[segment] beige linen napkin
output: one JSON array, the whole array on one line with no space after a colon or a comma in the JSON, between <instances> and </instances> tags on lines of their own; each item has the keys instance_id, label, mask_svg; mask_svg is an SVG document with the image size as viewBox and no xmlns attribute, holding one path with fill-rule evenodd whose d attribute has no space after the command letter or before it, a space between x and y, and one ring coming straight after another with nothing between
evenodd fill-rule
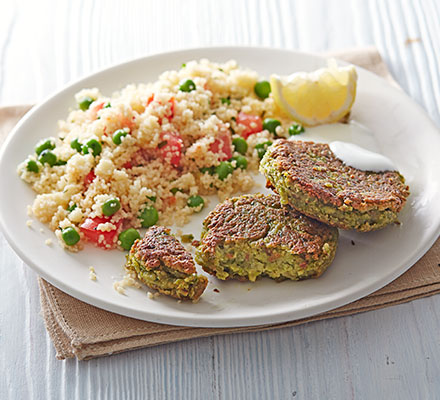
<instances>
[{"instance_id":1,"label":"beige linen napkin","mask_svg":"<svg viewBox=\"0 0 440 400\"><path fill-rule=\"evenodd\" d=\"M353 314L385 307L440 293L440 240L437 240L432 249L408 271L389 285L364 298L326 313L303 319L279 324L253 327L229 328L198 328L171 326L137 320L102 310L71 297L39 277L40 296L42 312L47 329L56 349L58 359L63 359L75 356L79 359L88 359L99 356L176 341L213 335L240 332L251 332L292 326L308 322ZM369 48L338 53L333 56L366 68L384 77L396 85L376 49ZM30 106L0 107L0 141L21 116L29 110Z\"/></svg>"}]
</instances>

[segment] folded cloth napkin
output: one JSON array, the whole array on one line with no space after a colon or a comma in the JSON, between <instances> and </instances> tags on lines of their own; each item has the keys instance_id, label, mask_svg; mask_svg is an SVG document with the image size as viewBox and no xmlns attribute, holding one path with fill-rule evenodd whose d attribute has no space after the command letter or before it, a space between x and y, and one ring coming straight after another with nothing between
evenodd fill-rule
<instances>
[{"instance_id":1,"label":"folded cloth napkin","mask_svg":"<svg viewBox=\"0 0 440 400\"><path fill-rule=\"evenodd\" d=\"M39 277L41 307L47 330L53 342L59 359L75 357L82 360L129 350L188 339L228 333L259 331L287 327L314 321L359 313L389 306L440 293L440 240L437 241L431 249L407 272L385 287L366 297L344 306L319 315L294 321L272 325L232 328L198 328L173 326L147 322L126 317L91 306L66 294ZM370 70L396 84L375 48L366 48L330 54L337 58L342 59ZM29 110L31 106L0 107L0 140L5 137L7 132L11 129L21 116Z\"/></svg>"}]
</instances>

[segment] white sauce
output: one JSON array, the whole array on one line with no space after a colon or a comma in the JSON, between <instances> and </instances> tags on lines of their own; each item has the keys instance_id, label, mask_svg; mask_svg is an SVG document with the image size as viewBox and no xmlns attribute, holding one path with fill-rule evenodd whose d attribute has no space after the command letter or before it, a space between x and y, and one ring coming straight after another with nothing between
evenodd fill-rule
<instances>
[{"instance_id":1,"label":"white sauce","mask_svg":"<svg viewBox=\"0 0 440 400\"><path fill-rule=\"evenodd\" d=\"M378 151L379 146L378 146L373 133L366 127L357 122L352 120L347 124L337 123L324 125L308 128L302 134L290 137L290 140L295 140L312 141L320 143L329 143L333 141L340 141L353 143L372 151Z\"/></svg>"},{"instance_id":2,"label":"white sauce","mask_svg":"<svg viewBox=\"0 0 440 400\"><path fill-rule=\"evenodd\" d=\"M379 147L372 132L368 128L353 120L346 124L339 123L323 125L311 128L306 128L305 132L299 135L290 137L289 140L298 140L328 143L331 149L336 156L347 165L362 170L375 172L390 171L398 170L389 159L382 155L377 153Z\"/></svg>"},{"instance_id":3,"label":"white sauce","mask_svg":"<svg viewBox=\"0 0 440 400\"><path fill-rule=\"evenodd\" d=\"M386 171L395 171L397 169L390 159L380 154L365 149L354 144L340 141L334 141L329 143L329 147L336 157L342 161L347 165L363 171L381 172Z\"/></svg>"}]
</instances>

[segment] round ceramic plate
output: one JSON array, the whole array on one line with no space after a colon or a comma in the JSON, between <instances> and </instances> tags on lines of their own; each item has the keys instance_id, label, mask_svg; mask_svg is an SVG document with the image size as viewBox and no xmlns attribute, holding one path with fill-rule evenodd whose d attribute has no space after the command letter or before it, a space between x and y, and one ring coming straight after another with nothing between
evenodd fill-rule
<instances>
[{"instance_id":1,"label":"round ceramic plate","mask_svg":"<svg viewBox=\"0 0 440 400\"><path fill-rule=\"evenodd\" d=\"M336 257L333 263L323 276L315 280L277 283L269 279L263 279L255 283L221 282L212 277L205 292L197 304L181 302L162 296L152 300L146 295L147 289L128 288L124 296L113 290L113 282L122 278L125 254L119 251L104 251L88 246L78 254L69 253L57 245L55 236L47 227L35 221L30 229L27 225L27 205L32 203L35 194L16 174L16 165L33 151L34 144L40 139L57 133L57 121L66 117L69 108L74 106L74 94L84 87L97 87L106 95L129 84L156 80L159 74L166 70L176 69L189 60L205 58L220 62L235 58L242 67L254 69L267 78L271 73L288 74L297 71L310 71L324 66L327 62L318 56L277 49L237 47L222 47L179 51L139 59L113 67L90 76L66 87L27 114L9 136L0 153L0 223L7 240L20 257L41 276L62 290L83 301L104 309L135 318L161 323L205 327L228 327L278 323L303 318L341 306L360 298L382 287L403 273L425 253L437 238L440 224L439 180L440 164L440 134L423 110L405 94L375 75L358 68L358 92L351 116L356 123L344 127L339 126L342 137L355 142L375 143L376 149L391 159L406 178L412 193L400 216L401 226L393 225L379 231L368 233L342 232ZM183 232L199 235L202 220L215 204L212 200L210 206L183 228ZM98 277L96 282L88 278L89 266L94 266ZM327 126L310 132L320 134L325 138ZM44 244L48 237L55 243L50 246ZM339 131L337 124L330 129Z\"/></svg>"}]
</instances>

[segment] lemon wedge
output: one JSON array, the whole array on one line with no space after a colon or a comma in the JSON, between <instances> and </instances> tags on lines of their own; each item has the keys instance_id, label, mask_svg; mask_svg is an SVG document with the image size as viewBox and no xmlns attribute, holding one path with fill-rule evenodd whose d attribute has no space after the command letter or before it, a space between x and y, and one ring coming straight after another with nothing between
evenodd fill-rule
<instances>
[{"instance_id":1,"label":"lemon wedge","mask_svg":"<svg viewBox=\"0 0 440 400\"><path fill-rule=\"evenodd\" d=\"M281 77L273 74L270 78L271 90L276 104L293 119L305 126L312 126L329 123L337 122L349 113L354 102L356 94L357 78L357 74L354 66L338 67L335 60L328 60L328 67L320 69L310 73L301 72L295 73L287 77Z\"/></svg>"}]
</instances>

